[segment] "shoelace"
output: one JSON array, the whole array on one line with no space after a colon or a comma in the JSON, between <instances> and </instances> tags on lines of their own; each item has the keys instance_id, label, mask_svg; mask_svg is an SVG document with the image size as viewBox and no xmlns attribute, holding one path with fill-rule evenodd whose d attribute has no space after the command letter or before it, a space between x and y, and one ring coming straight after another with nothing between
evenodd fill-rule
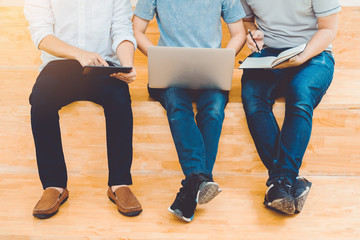
<instances>
[{"instance_id":1,"label":"shoelace","mask_svg":"<svg viewBox=\"0 0 360 240\"><path fill-rule=\"evenodd\" d=\"M282 187L286 192L290 194L292 189L292 184L291 186L288 182L287 184L287 181L283 179L279 179L276 181L277 185L282 186Z\"/></svg>"}]
</instances>

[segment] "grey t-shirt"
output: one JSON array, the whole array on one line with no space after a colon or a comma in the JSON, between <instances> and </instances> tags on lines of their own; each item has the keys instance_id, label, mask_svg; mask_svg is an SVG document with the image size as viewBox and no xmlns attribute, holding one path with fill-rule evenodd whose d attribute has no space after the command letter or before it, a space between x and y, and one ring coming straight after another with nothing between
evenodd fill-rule
<instances>
[{"instance_id":1,"label":"grey t-shirt","mask_svg":"<svg viewBox=\"0 0 360 240\"><path fill-rule=\"evenodd\" d=\"M307 43L318 30L317 18L327 16L339 12L341 8L338 0L240 0L246 13L246 18L254 17L259 28L265 34L264 41L265 46L273 48L285 48L294 47L303 43ZM326 50L330 51L332 47L330 45Z\"/></svg>"}]
</instances>

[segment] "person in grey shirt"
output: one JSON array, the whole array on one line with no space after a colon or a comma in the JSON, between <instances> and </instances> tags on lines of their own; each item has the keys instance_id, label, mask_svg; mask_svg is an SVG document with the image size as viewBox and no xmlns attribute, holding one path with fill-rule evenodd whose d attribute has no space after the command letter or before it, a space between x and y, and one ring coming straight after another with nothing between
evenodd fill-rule
<instances>
[{"instance_id":1,"label":"person in grey shirt","mask_svg":"<svg viewBox=\"0 0 360 240\"><path fill-rule=\"evenodd\" d=\"M332 81L334 69L334 60L330 44L334 39L337 33L338 17L340 6L337 0L271 0L240 0L246 13L244 21L245 28L250 30L254 39L247 35L247 45L253 52L251 57L258 57L275 56L286 49L306 43L307 45L303 52L269 70L261 69L245 69L242 78L242 99L249 129L256 146L259 156L268 170L269 177L266 184L268 188L264 202L265 206L275 209L288 214L293 214L301 211L311 187L311 182L302 177L298 176L303 157L311 135L313 110L319 103ZM276 98L284 95L286 105L284 122L280 130L272 111L272 107Z\"/></svg>"}]
</instances>

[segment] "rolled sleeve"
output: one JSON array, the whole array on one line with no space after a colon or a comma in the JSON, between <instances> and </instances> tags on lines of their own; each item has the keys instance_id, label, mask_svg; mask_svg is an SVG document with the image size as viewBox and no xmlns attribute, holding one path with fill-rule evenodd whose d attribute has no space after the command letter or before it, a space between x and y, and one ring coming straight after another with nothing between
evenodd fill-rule
<instances>
[{"instance_id":1,"label":"rolled sleeve","mask_svg":"<svg viewBox=\"0 0 360 240\"><path fill-rule=\"evenodd\" d=\"M51 9L51 5L50 0L25 0L24 5L24 14L29 24L29 28L32 40L37 48L38 50L40 42L47 36L50 35L54 35L54 24L55 20Z\"/></svg>"},{"instance_id":2,"label":"rolled sleeve","mask_svg":"<svg viewBox=\"0 0 360 240\"><path fill-rule=\"evenodd\" d=\"M241 0L241 3L246 15L245 18L251 18L255 16L251 8L247 3L246 0Z\"/></svg>"},{"instance_id":3,"label":"rolled sleeve","mask_svg":"<svg viewBox=\"0 0 360 240\"><path fill-rule=\"evenodd\" d=\"M146 20L152 20L154 17L155 16L157 3L156 0L139 0L137 3L134 14L139 17Z\"/></svg>"},{"instance_id":4,"label":"rolled sleeve","mask_svg":"<svg viewBox=\"0 0 360 240\"><path fill-rule=\"evenodd\" d=\"M115 53L116 53L117 47L124 41L128 41L132 42L136 50L137 46L137 45L133 32L132 22L131 19L133 14L132 12L132 8L131 1L129 0L116 0L114 5L112 22L111 31L111 36L113 41L112 48Z\"/></svg>"},{"instance_id":5,"label":"rolled sleeve","mask_svg":"<svg viewBox=\"0 0 360 240\"><path fill-rule=\"evenodd\" d=\"M317 18L318 17L325 17L336 13L340 11L341 9L341 7L338 1L336 0L313 0L312 2L314 11Z\"/></svg>"}]
</instances>

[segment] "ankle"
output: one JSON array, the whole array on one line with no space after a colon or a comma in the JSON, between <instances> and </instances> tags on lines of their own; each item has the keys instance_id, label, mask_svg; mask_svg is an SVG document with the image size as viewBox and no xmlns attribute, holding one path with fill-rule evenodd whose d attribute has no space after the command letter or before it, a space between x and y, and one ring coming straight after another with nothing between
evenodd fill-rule
<instances>
[{"instance_id":1,"label":"ankle","mask_svg":"<svg viewBox=\"0 0 360 240\"><path fill-rule=\"evenodd\" d=\"M115 185L111 186L112 193L113 192L115 192L118 188L126 186L129 186L127 185Z\"/></svg>"},{"instance_id":2,"label":"ankle","mask_svg":"<svg viewBox=\"0 0 360 240\"><path fill-rule=\"evenodd\" d=\"M49 187L46 189L51 188L58 190L60 193L61 195L63 193L64 189L65 188L55 187Z\"/></svg>"}]
</instances>

